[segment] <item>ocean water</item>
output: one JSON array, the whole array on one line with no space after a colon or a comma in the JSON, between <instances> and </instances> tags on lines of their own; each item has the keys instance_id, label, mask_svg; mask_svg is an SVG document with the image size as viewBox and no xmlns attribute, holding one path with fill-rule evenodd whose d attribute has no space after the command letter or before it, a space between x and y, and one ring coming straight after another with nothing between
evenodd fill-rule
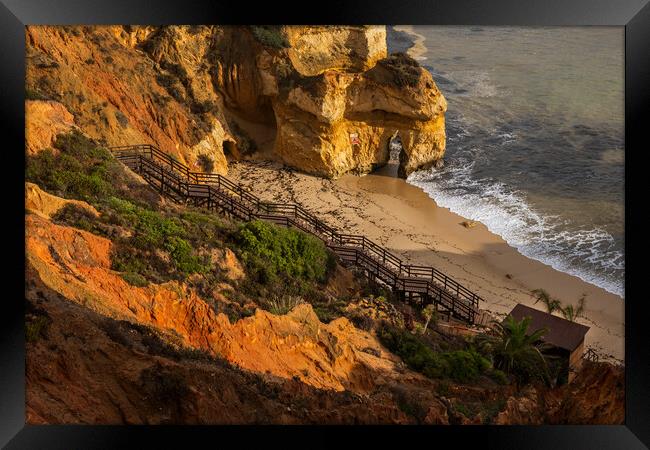
<instances>
[{"instance_id":1,"label":"ocean water","mask_svg":"<svg viewBox=\"0 0 650 450\"><path fill-rule=\"evenodd\" d=\"M624 297L624 32L622 27L482 27L415 26L389 28L388 41L389 52L406 50L430 71L449 104L446 119L447 147L444 168L415 172L406 181L423 189L441 206L470 219L480 221L523 254Z\"/></svg>"}]
</instances>

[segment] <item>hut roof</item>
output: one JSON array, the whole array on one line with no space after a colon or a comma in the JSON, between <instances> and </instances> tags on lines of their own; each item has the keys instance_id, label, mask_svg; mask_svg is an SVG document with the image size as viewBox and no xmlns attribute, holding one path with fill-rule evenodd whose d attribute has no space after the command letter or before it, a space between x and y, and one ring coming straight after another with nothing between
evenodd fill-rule
<instances>
[{"instance_id":1,"label":"hut roof","mask_svg":"<svg viewBox=\"0 0 650 450\"><path fill-rule=\"evenodd\" d=\"M588 327L545 312L521 304L517 304L510 314L515 320L521 320L527 316L532 317L528 328L532 332L541 328L548 328L547 332L542 338L542 340L554 346L573 352L580 344L583 340L585 335L589 329Z\"/></svg>"}]
</instances>

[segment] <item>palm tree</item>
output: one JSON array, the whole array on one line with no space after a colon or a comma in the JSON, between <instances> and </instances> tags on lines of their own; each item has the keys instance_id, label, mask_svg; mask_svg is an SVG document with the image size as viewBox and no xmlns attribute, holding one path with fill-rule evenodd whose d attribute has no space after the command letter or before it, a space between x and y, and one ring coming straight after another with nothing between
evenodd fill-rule
<instances>
[{"instance_id":1,"label":"palm tree","mask_svg":"<svg viewBox=\"0 0 650 450\"><path fill-rule=\"evenodd\" d=\"M540 300L546 305L547 311L550 315L551 314L556 311L562 311L561 303L558 299L552 298L548 292L543 289L536 289L530 292L538 299L535 302L536 305Z\"/></svg>"},{"instance_id":2,"label":"palm tree","mask_svg":"<svg viewBox=\"0 0 650 450\"><path fill-rule=\"evenodd\" d=\"M480 335L477 339L477 343L484 352L492 353L494 367L515 376L519 383L538 378L548 382L549 378L547 362L542 352L550 346L541 342L541 337L546 333L548 329L538 329L530 334L528 329L531 319L530 317L525 317L519 322L509 315L502 323L493 322L492 333Z\"/></svg>"},{"instance_id":3,"label":"palm tree","mask_svg":"<svg viewBox=\"0 0 650 450\"><path fill-rule=\"evenodd\" d=\"M565 307L560 309L565 319L566 319L574 323L576 319L583 314L585 304L586 294L583 294L581 298L578 301L578 306L574 308L574 306L570 304Z\"/></svg>"},{"instance_id":4,"label":"palm tree","mask_svg":"<svg viewBox=\"0 0 650 450\"><path fill-rule=\"evenodd\" d=\"M434 324L434 326L437 321L437 311L434 305L430 304L424 308L422 312L426 320L422 333L423 334L425 334L430 321L433 319Z\"/></svg>"}]
</instances>

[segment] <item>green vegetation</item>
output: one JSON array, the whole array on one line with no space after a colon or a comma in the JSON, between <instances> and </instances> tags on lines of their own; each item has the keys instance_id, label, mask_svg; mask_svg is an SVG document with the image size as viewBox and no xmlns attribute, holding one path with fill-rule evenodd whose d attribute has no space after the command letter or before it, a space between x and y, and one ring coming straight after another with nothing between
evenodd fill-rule
<instances>
[{"instance_id":1,"label":"green vegetation","mask_svg":"<svg viewBox=\"0 0 650 450\"><path fill-rule=\"evenodd\" d=\"M76 204L68 203L52 216L52 220L56 223L66 224L95 234L103 235L104 231L97 224L97 219L94 214L87 209Z\"/></svg>"},{"instance_id":2,"label":"green vegetation","mask_svg":"<svg viewBox=\"0 0 650 450\"><path fill-rule=\"evenodd\" d=\"M428 405L422 399L400 386L396 386L392 391L393 396L399 409L407 415L415 419L418 424L423 423L428 411Z\"/></svg>"},{"instance_id":3,"label":"green vegetation","mask_svg":"<svg viewBox=\"0 0 650 450\"><path fill-rule=\"evenodd\" d=\"M265 46L277 49L289 48L289 43L281 30L281 26L269 25L264 26L250 26L251 30L254 36L259 42Z\"/></svg>"},{"instance_id":4,"label":"green vegetation","mask_svg":"<svg viewBox=\"0 0 650 450\"><path fill-rule=\"evenodd\" d=\"M556 311L561 309L561 303L558 299L552 298L548 292L543 289L536 289L530 292L536 297L535 305L536 304L541 301L546 307L548 313L551 314Z\"/></svg>"},{"instance_id":5,"label":"green vegetation","mask_svg":"<svg viewBox=\"0 0 650 450\"><path fill-rule=\"evenodd\" d=\"M116 110L114 113L116 119L122 128L126 128L128 126L129 122L128 118L120 111Z\"/></svg>"},{"instance_id":6,"label":"green vegetation","mask_svg":"<svg viewBox=\"0 0 650 450\"><path fill-rule=\"evenodd\" d=\"M205 101L200 101L194 100L190 105L190 111L195 114L199 114L214 113L219 108L215 102L207 100Z\"/></svg>"},{"instance_id":7,"label":"green vegetation","mask_svg":"<svg viewBox=\"0 0 650 450\"><path fill-rule=\"evenodd\" d=\"M217 358L204 350L172 344L165 339L161 332L152 327L145 325L124 320L117 320L110 318L106 318L101 324L101 328L111 340L129 349L133 349L136 345L137 341L136 336L139 337L142 344L145 350L149 355L158 356L163 356L178 361L186 359L194 360L213 361L225 363L225 361Z\"/></svg>"},{"instance_id":8,"label":"green vegetation","mask_svg":"<svg viewBox=\"0 0 650 450\"><path fill-rule=\"evenodd\" d=\"M509 315L503 323L494 322L492 334L484 334L477 337L477 342L484 351L492 356L494 367L514 376L517 381L522 384L534 380L549 381L548 367L546 359L542 353L548 346L541 342L541 337L545 334L546 329L537 330L529 333L528 327L531 319L527 316L518 322Z\"/></svg>"},{"instance_id":9,"label":"green vegetation","mask_svg":"<svg viewBox=\"0 0 650 450\"><path fill-rule=\"evenodd\" d=\"M586 294L583 294L578 301L578 306L574 307L571 303L563 308L562 309L562 313L565 319L570 320L568 321L574 322L578 317L582 316L584 311L585 305Z\"/></svg>"},{"instance_id":10,"label":"green vegetation","mask_svg":"<svg viewBox=\"0 0 650 450\"><path fill-rule=\"evenodd\" d=\"M433 319L433 325L437 324L438 317L436 308L434 304L429 304L421 311L426 320L425 324L423 328L422 334L426 333L429 324Z\"/></svg>"},{"instance_id":11,"label":"green vegetation","mask_svg":"<svg viewBox=\"0 0 650 450\"><path fill-rule=\"evenodd\" d=\"M48 327L50 323L50 319L44 315L38 315L31 320L25 323L25 335L27 342L35 342L44 337Z\"/></svg>"},{"instance_id":12,"label":"green vegetation","mask_svg":"<svg viewBox=\"0 0 650 450\"><path fill-rule=\"evenodd\" d=\"M113 183L120 178L121 168L107 149L98 146L75 129L72 133L58 136L54 143L54 147L60 150L60 154L55 156L54 152L49 149L44 150L37 155L29 158L26 171L26 180L36 183L42 188L66 198L76 198L88 201L94 201L112 195L115 191Z\"/></svg>"},{"instance_id":13,"label":"green vegetation","mask_svg":"<svg viewBox=\"0 0 650 450\"><path fill-rule=\"evenodd\" d=\"M530 292L536 297L535 305L536 304L541 301L546 307L548 313L551 314L558 311L568 320L574 322L579 317L583 315L585 306L586 294L582 294L578 301L578 305L575 307L571 304L562 307L562 302L558 299L551 297L549 293L543 289L536 289Z\"/></svg>"},{"instance_id":14,"label":"green vegetation","mask_svg":"<svg viewBox=\"0 0 650 450\"><path fill-rule=\"evenodd\" d=\"M327 250L322 242L316 238L294 229L283 228L257 220L245 224L240 227L236 235L236 240L241 250L241 257L251 272L255 274L258 281L267 282L276 280L280 274L305 280L325 281L329 271L335 266L335 259Z\"/></svg>"},{"instance_id":15,"label":"green vegetation","mask_svg":"<svg viewBox=\"0 0 650 450\"><path fill-rule=\"evenodd\" d=\"M267 310L273 314L278 315L282 315L286 314L292 310L296 306L305 302L300 297L287 295L282 295L280 296L274 295L271 299L267 301Z\"/></svg>"},{"instance_id":16,"label":"green vegetation","mask_svg":"<svg viewBox=\"0 0 650 450\"><path fill-rule=\"evenodd\" d=\"M138 273L130 272L126 272L121 275L123 279L133 286L144 287L148 285L146 278Z\"/></svg>"},{"instance_id":17,"label":"green vegetation","mask_svg":"<svg viewBox=\"0 0 650 450\"><path fill-rule=\"evenodd\" d=\"M392 54L378 62L379 65L387 69L392 74L393 80L399 87L413 87L417 85L420 79L421 74L421 70L418 62L407 54L400 52Z\"/></svg>"},{"instance_id":18,"label":"green vegetation","mask_svg":"<svg viewBox=\"0 0 650 450\"><path fill-rule=\"evenodd\" d=\"M152 403L157 404L171 412L173 419L183 409L185 398L191 393L185 377L179 368L171 367L165 367L158 362L140 373L139 381L140 387L145 395Z\"/></svg>"},{"instance_id":19,"label":"green vegetation","mask_svg":"<svg viewBox=\"0 0 650 450\"><path fill-rule=\"evenodd\" d=\"M169 95L179 102L184 102L184 96L180 89L176 85L177 81L172 75L164 74L159 74L156 78L158 84L166 90Z\"/></svg>"},{"instance_id":20,"label":"green vegetation","mask_svg":"<svg viewBox=\"0 0 650 450\"><path fill-rule=\"evenodd\" d=\"M166 217L163 213L138 206L126 200L113 197L108 202L108 213L112 222L133 230L133 236L117 240L112 262L115 270L137 274L155 281L172 278L184 278L193 273L204 273L211 269L206 257L199 257L188 239L198 241L203 239L205 235L197 235L196 221L209 222L198 214L185 216L185 222L176 217Z\"/></svg>"},{"instance_id":21,"label":"green vegetation","mask_svg":"<svg viewBox=\"0 0 650 450\"><path fill-rule=\"evenodd\" d=\"M47 150L27 159L26 179L39 185L44 189L62 197L85 200L95 205L102 214L98 219L84 207L68 204L53 216L54 221L89 231L96 234L113 238L115 244L112 256L113 269L125 272L124 277L130 283L139 286L145 285L147 280L156 282L185 277L190 274L207 272L210 268L207 256L198 256L201 247L223 242L223 236L227 233L222 222L214 216L189 210L179 215L155 211L145 204L139 204L127 199L131 194L125 186L127 178L124 168L112 156L109 151L99 146L76 131L65 135L59 135L55 141L55 147L59 149L59 154Z\"/></svg>"},{"instance_id":22,"label":"green vegetation","mask_svg":"<svg viewBox=\"0 0 650 450\"><path fill-rule=\"evenodd\" d=\"M467 382L475 380L479 375L489 373L490 362L473 349L451 351L447 352L436 352L419 337L404 330L384 324L378 331L378 336L382 343L392 352L401 357L410 368L432 378L449 378L461 382Z\"/></svg>"}]
</instances>

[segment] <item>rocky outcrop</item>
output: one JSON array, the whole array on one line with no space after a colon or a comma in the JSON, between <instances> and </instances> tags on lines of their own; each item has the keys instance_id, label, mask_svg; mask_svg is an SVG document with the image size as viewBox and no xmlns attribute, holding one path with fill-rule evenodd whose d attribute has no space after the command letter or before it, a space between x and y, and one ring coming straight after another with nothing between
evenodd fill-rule
<instances>
[{"instance_id":1,"label":"rocky outcrop","mask_svg":"<svg viewBox=\"0 0 650 450\"><path fill-rule=\"evenodd\" d=\"M298 305L288 316L277 316L258 309L254 316L231 323L226 315L218 313L186 285L172 282L144 287L136 287L129 284L116 272L110 270L111 241L84 231L54 224L37 215L29 214L26 218L26 249L28 262L44 285L68 299L100 314L116 319L149 325L162 330L173 330L182 340L183 345L204 350L224 358L240 367L285 378L297 378L313 387L360 392L372 390L376 384L398 376L396 369L399 359L382 348L373 336L364 331L356 329L347 319L341 318L327 324L321 323L309 304ZM423 379L420 375L412 373L406 378Z\"/></svg>"},{"instance_id":2,"label":"rocky outcrop","mask_svg":"<svg viewBox=\"0 0 650 450\"><path fill-rule=\"evenodd\" d=\"M26 155L33 155L46 148L51 148L56 136L61 133L66 133L75 127L74 122L74 116L67 110L63 104L53 101L48 101L28 100L25 104L26 124L25 137Z\"/></svg>"},{"instance_id":3,"label":"rocky outcrop","mask_svg":"<svg viewBox=\"0 0 650 450\"><path fill-rule=\"evenodd\" d=\"M625 419L625 371L623 367L601 362L584 361L581 369L571 383L556 389L545 392L544 399L547 412L546 423L559 424L563 423L576 424L623 424Z\"/></svg>"},{"instance_id":4,"label":"rocky outcrop","mask_svg":"<svg viewBox=\"0 0 650 450\"><path fill-rule=\"evenodd\" d=\"M365 396L314 388L296 379L279 378L272 375L241 370L225 361L164 343L173 334L159 335L153 329L129 322L122 322L100 315L57 294L34 277L29 279L26 291L28 323L44 323L37 336L26 343L26 422L30 424L331 424L401 424L414 422L384 392L378 391Z\"/></svg>"},{"instance_id":5,"label":"rocky outcrop","mask_svg":"<svg viewBox=\"0 0 650 450\"><path fill-rule=\"evenodd\" d=\"M387 56L386 37L386 26L288 26L283 28L289 44L287 54L295 70L303 76L313 76L332 70L362 72L373 67L377 61Z\"/></svg>"},{"instance_id":6,"label":"rocky outcrop","mask_svg":"<svg viewBox=\"0 0 650 450\"><path fill-rule=\"evenodd\" d=\"M384 164L389 160L388 144L399 133L404 150L400 166L400 175L405 176L417 169L437 162L443 157L445 148L444 115L447 105L430 74L407 56L386 57L385 31L372 27L330 27L326 28L284 27L280 32L286 35L291 46L288 50L270 49L259 44L250 36L236 37L238 51L227 52L219 47L214 51L217 62L217 85L229 104L250 120L273 123L277 130L274 151L284 163L307 172L329 177L336 177L348 172L365 173Z\"/></svg>"},{"instance_id":7,"label":"rocky outcrop","mask_svg":"<svg viewBox=\"0 0 650 450\"><path fill-rule=\"evenodd\" d=\"M100 215L94 207L83 201L65 199L50 194L40 189L35 183L25 182L25 208L28 212L37 214L48 219L53 215L59 211L65 206L71 204L83 209L95 216Z\"/></svg>"},{"instance_id":8,"label":"rocky outcrop","mask_svg":"<svg viewBox=\"0 0 650 450\"><path fill-rule=\"evenodd\" d=\"M32 97L60 103L72 114L75 123L88 135L112 145L151 142L200 171L199 157L212 159L213 171L227 173L227 155L237 158L255 156L278 158L288 165L312 174L335 177L348 172L365 173L388 162L388 142L399 133L404 148L399 172L404 177L412 171L440 161L445 149L444 115L447 104L428 72L408 58L387 56L385 26L284 27L170 26L55 27L31 26L27 28L27 89ZM48 139L41 140L28 149L49 145ZM67 115L62 122L71 122Z\"/></svg>"}]
</instances>

